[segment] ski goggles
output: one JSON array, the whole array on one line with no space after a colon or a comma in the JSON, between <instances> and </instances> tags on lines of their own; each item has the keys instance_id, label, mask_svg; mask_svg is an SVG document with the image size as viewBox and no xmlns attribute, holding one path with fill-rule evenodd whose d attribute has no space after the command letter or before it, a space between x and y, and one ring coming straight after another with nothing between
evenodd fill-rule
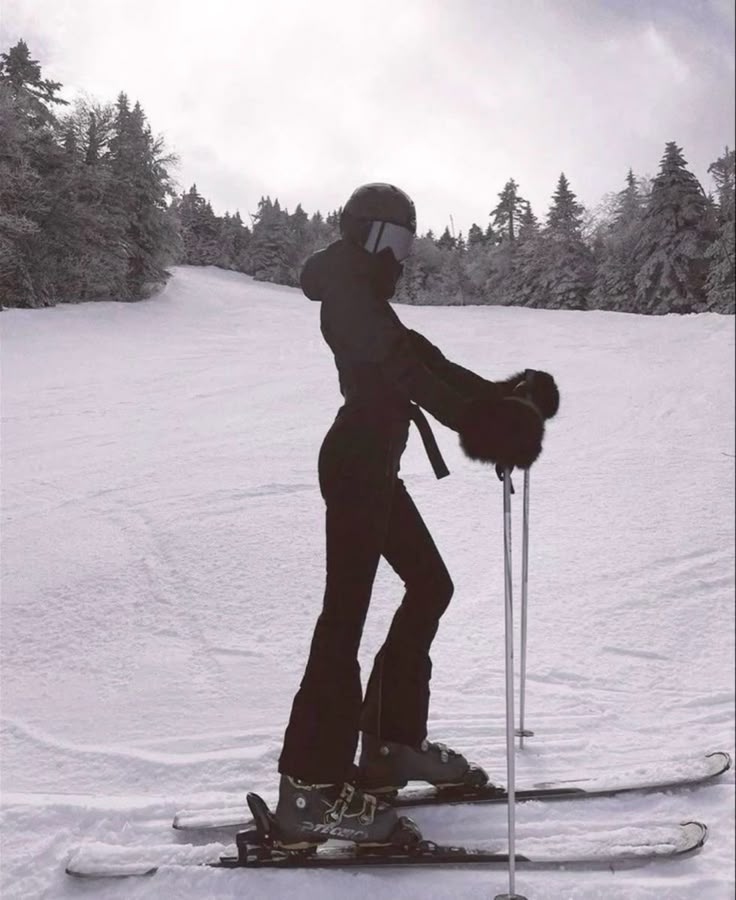
<instances>
[{"instance_id":1,"label":"ski goggles","mask_svg":"<svg viewBox=\"0 0 736 900\"><path fill-rule=\"evenodd\" d=\"M363 245L368 252L376 254L387 248L391 250L397 262L401 262L407 258L411 251L414 239L414 233L409 229L403 226L388 222L378 221L371 221L367 238Z\"/></svg>"}]
</instances>

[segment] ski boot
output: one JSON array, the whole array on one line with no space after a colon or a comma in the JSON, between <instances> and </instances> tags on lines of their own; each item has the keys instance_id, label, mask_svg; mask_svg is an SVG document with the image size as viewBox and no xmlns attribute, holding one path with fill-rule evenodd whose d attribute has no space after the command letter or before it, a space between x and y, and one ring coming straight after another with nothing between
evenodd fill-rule
<instances>
[{"instance_id":1,"label":"ski boot","mask_svg":"<svg viewBox=\"0 0 736 900\"><path fill-rule=\"evenodd\" d=\"M410 781L427 781L442 791L450 792L454 789L480 788L488 783L488 776L483 769L471 763L461 754L442 744L424 740L417 748L362 733L362 743L359 767L359 782L361 787L384 799L391 799Z\"/></svg>"},{"instance_id":2,"label":"ski boot","mask_svg":"<svg viewBox=\"0 0 736 900\"><path fill-rule=\"evenodd\" d=\"M422 838L418 828L410 818L398 816L395 810L371 794L365 793L348 782L335 784L309 784L282 774L278 803L274 818L277 833L273 844L281 849L300 853L315 851L318 845L332 839L350 841L362 847L408 848L419 843Z\"/></svg>"}]
</instances>

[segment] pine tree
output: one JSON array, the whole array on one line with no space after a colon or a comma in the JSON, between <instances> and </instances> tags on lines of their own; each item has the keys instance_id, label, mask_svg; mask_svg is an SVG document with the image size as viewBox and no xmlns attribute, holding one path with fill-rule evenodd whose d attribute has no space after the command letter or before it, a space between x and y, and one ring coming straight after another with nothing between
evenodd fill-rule
<instances>
[{"instance_id":1,"label":"pine tree","mask_svg":"<svg viewBox=\"0 0 736 900\"><path fill-rule=\"evenodd\" d=\"M507 305L513 302L514 274L518 268L516 257L518 249L519 235L525 216L530 209L529 204L519 193L517 184L513 178L508 180L502 192L498 194L499 202L491 212L492 222L488 226L486 237L489 253L485 262L485 283L483 287L483 295L496 304Z\"/></svg>"},{"instance_id":2,"label":"pine tree","mask_svg":"<svg viewBox=\"0 0 736 900\"><path fill-rule=\"evenodd\" d=\"M299 284L300 273L310 248L309 217L299 202L293 214L287 215L289 243L288 268L288 283L294 286Z\"/></svg>"},{"instance_id":3,"label":"pine tree","mask_svg":"<svg viewBox=\"0 0 736 900\"><path fill-rule=\"evenodd\" d=\"M58 125L52 107L67 103L55 95L61 87L58 83L43 79L38 61L32 59L25 41L20 42L7 53L0 54L0 88L3 123L0 133L7 141L5 152L0 155L0 242L2 303L6 305L39 306L52 304L58 297L59 277L65 266L63 251L49 235L64 218L65 193L69 172L74 168L76 148L67 131Z\"/></svg>"},{"instance_id":4,"label":"pine tree","mask_svg":"<svg viewBox=\"0 0 736 900\"><path fill-rule=\"evenodd\" d=\"M527 203L522 213L519 225L519 232L518 234L520 241L532 235L537 234L539 230L539 226L537 218L532 209L530 204Z\"/></svg>"},{"instance_id":5,"label":"pine tree","mask_svg":"<svg viewBox=\"0 0 736 900\"><path fill-rule=\"evenodd\" d=\"M404 264L404 272L398 284L395 297L397 302L413 304L432 303L429 287L436 277L443 263L443 255L428 231L426 236L419 237L415 240L411 254Z\"/></svg>"},{"instance_id":6,"label":"pine tree","mask_svg":"<svg viewBox=\"0 0 736 900\"><path fill-rule=\"evenodd\" d=\"M102 104L91 102L85 99L77 99L70 110L62 119L63 127L73 132L80 154L84 156L84 162L88 165L95 165L101 162L109 147L109 143L112 136L112 127L115 115L114 107L110 104Z\"/></svg>"},{"instance_id":7,"label":"pine tree","mask_svg":"<svg viewBox=\"0 0 736 900\"><path fill-rule=\"evenodd\" d=\"M580 237L583 219L583 206L578 203L575 195L571 190L565 174L561 173L553 199L553 203L549 211L547 223L549 235L555 239L561 242L567 239Z\"/></svg>"},{"instance_id":8,"label":"pine tree","mask_svg":"<svg viewBox=\"0 0 736 900\"><path fill-rule=\"evenodd\" d=\"M89 300L117 298L118 286L124 282L128 262L123 249L125 242L125 222L106 201L114 189L112 172L103 159L109 143L113 109L78 100L72 109L61 121L60 127L73 136L76 149L73 164L59 181L60 194L55 205L54 214L44 222L47 241L58 250L55 280L64 295L59 299Z\"/></svg>"},{"instance_id":9,"label":"pine tree","mask_svg":"<svg viewBox=\"0 0 736 900\"><path fill-rule=\"evenodd\" d=\"M126 94L120 93L116 105L116 114L108 154L108 162L115 177L115 185L110 199L116 210L126 223L126 242L127 270L125 280L119 287L120 299L138 299L146 295L154 285L164 282L168 276L165 267L174 256L177 244L166 205L166 199L174 193L167 167L174 159L164 154L163 140L154 138L139 102L131 109Z\"/></svg>"},{"instance_id":10,"label":"pine tree","mask_svg":"<svg viewBox=\"0 0 736 900\"><path fill-rule=\"evenodd\" d=\"M497 305L508 305L512 303L511 287L518 242L516 238L512 241L508 238L487 247L484 269L486 276L482 291L482 296L485 302Z\"/></svg>"},{"instance_id":11,"label":"pine tree","mask_svg":"<svg viewBox=\"0 0 736 900\"><path fill-rule=\"evenodd\" d=\"M531 205L527 203L520 217L517 238L513 244L506 242L507 257L498 260L497 269L503 279L496 286L496 302L506 305L538 306L541 287L545 282L546 247L537 218L533 212Z\"/></svg>"},{"instance_id":12,"label":"pine tree","mask_svg":"<svg viewBox=\"0 0 736 900\"><path fill-rule=\"evenodd\" d=\"M251 273L256 280L266 281L281 284L295 284L292 264L294 244L287 213L281 209L278 199L271 201L270 197L262 197L257 212L253 217L253 234L250 249Z\"/></svg>"},{"instance_id":13,"label":"pine tree","mask_svg":"<svg viewBox=\"0 0 736 900\"><path fill-rule=\"evenodd\" d=\"M639 222L645 207L645 200L639 182L635 177L633 171L629 169L626 179L626 187L617 196L615 225Z\"/></svg>"},{"instance_id":14,"label":"pine tree","mask_svg":"<svg viewBox=\"0 0 736 900\"><path fill-rule=\"evenodd\" d=\"M639 183L630 168L626 178L626 187L615 196L611 220L606 228L599 232L594 250L597 260L597 266L590 304L594 308L628 311L633 310L636 290L635 285L636 266L635 253L640 236L645 203Z\"/></svg>"},{"instance_id":15,"label":"pine tree","mask_svg":"<svg viewBox=\"0 0 736 900\"><path fill-rule=\"evenodd\" d=\"M304 260L316 250L331 243L339 238L339 222L334 220L328 221L330 217L326 219L318 210L311 218L307 230L305 243L302 249L302 254Z\"/></svg>"},{"instance_id":16,"label":"pine tree","mask_svg":"<svg viewBox=\"0 0 736 900\"><path fill-rule=\"evenodd\" d=\"M490 213L493 225L499 230L501 240L513 241L517 238L519 221L528 205L527 201L519 195L517 183L511 178L506 184L502 192L498 194L499 203Z\"/></svg>"},{"instance_id":17,"label":"pine tree","mask_svg":"<svg viewBox=\"0 0 736 900\"><path fill-rule=\"evenodd\" d=\"M85 153L85 163L88 165L93 165L99 162L101 151L101 138L97 116L92 112L90 115L87 139L87 145Z\"/></svg>"},{"instance_id":18,"label":"pine tree","mask_svg":"<svg viewBox=\"0 0 736 900\"><path fill-rule=\"evenodd\" d=\"M735 311L734 281L736 272L734 255L736 242L734 226L735 210L736 153L726 147L724 154L707 169L712 175L715 182L718 199L717 213L717 233L707 252L709 268L705 286L708 309L732 315Z\"/></svg>"},{"instance_id":19,"label":"pine tree","mask_svg":"<svg viewBox=\"0 0 736 900\"><path fill-rule=\"evenodd\" d=\"M176 206L178 213L181 242L181 262L188 265L201 265L204 255L201 251L200 245L202 240L201 229L201 222L205 200L199 193L197 185L193 184L188 191L184 192L178 199Z\"/></svg>"},{"instance_id":20,"label":"pine tree","mask_svg":"<svg viewBox=\"0 0 736 900\"><path fill-rule=\"evenodd\" d=\"M48 105L67 105L68 101L57 96L62 84L41 77L41 68L39 62L31 58L29 49L24 40L20 41L6 53L0 54L0 84L6 84L15 96L23 100L26 112L33 125L48 125L54 123L54 115Z\"/></svg>"},{"instance_id":21,"label":"pine tree","mask_svg":"<svg viewBox=\"0 0 736 900\"><path fill-rule=\"evenodd\" d=\"M473 223L469 228L467 242L468 248L472 248L483 245L485 243L485 239L483 231L477 224Z\"/></svg>"},{"instance_id":22,"label":"pine tree","mask_svg":"<svg viewBox=\"0 0 736 900\"><path fill-rule=\"evenodd\" d=\"M436 242L438 247L445 250L453 250L456 246L456 238L450 233L449 226L446 227L441 237Z\"/></svg>"},{"instance_id":23,"label":"pine tree","mask_svg":"<svg viewBox=\"0 0 736 900\"><path fill-rule=\"evenodd\" d=\"M477 224L473 223L468 232L466 248L461 260L462 274L462 281L466 302L479 303L487 302L486 288L492 271L491 258L491 250L484 232Z\"/></svg>"},{"instance_id":24,"label":"pine tree","mask_svg":"<svg viewBox=\"0 0 736 900\"><path fill-rule=\"evenodd\" d=\"M29 136L27 123L19 110L13 93L7 84L0 82L0 306L37 306L37 295L30 266L30 249L38 238L42 217L48 210L49 199L45 197L41 177L30 165L27 144Z\"/></svg>"},{"instance_id":25,"label":"pine tree","mask_svg":"<svg viewBox=\"0 0 736 900\"><path fill-rule=\"evenodd\" d=\"M438 244L434 246L438 254L433 261L433 268L426 273L424 302L440 305L461 305L465 304L466 288L463 276L460 253L453 247L442 247Z\"/></svg>"},{"instance_id":26,"label":"pine tree","mask_svg":"<svg viewBox=\"0 0 736 900\"><path fill-rule=\"evenodd\" d=\"M244 223L238 210L236 210L233 219L234 238L233 241L233 251L234 267L237 271L246 272L249 264L249 248L252 235L250 230Z\"/></svg>"},{"instance_id":27,"label":"pine tree","mask_svg":"<svg viewBox=\"0 0 736 900\"><path fill-rule=\"evenodd\" d=\"M594 272L592 255L582 238L583 208L571 190L566 176L561 173L548 215L546 228L537 236L528 234L525 250L512 269L512 299L514 303L551 308L586 309Z\"/></svg>"},{"instance_id":28,"label":"pine tree","mask_svg":"<svg viewBox=\"0 0 736 900\"><path fill-rule=\"evenodd\" d=\"M674 142L667 142L659 173L653 183L651 195L643 218L641 233L636 249L637 273L635 277L637 311L646 313L691 312L703 310L706 306L705 280L708 268L707 251L713 232L706 199L695 176L689 171L681 150Z\"/></svg>"},{"instance_id":29,"label":"pine tree","mask_svg":"<svg viewBox=\"0 0 736 900\"><path fill-rule=\"evenodd\" d=\"M240 271L247 271L248 259L247 251L251 232L244 225L240 214L236 211L231 217L227 212L220 221L219 256L216 264L224 268Z\"/></svg>"}]
</instances>

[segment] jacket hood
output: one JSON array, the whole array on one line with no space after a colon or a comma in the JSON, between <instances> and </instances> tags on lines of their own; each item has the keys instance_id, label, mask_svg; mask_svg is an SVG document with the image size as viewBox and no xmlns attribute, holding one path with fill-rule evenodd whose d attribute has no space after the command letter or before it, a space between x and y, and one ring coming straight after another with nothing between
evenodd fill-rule
<instances>
[{"instance_id":1,"label":"jacket hood","mask_svg":"<svg viewBox=\"0 0 736 900\"><path fill-rule=\"evenodd\" d=\"M300 285L304 294L312 301L322 301L330 290L346 289L353 278L366 278L377 296L385 300L393 296L397 282L403 270L403 266L395 262L392 254L386 253L374 256L344 240L340 239L309 257L303 267L300 278Z\"/></svg>"},{"instance_id":2,"label":"jacket hood","mask_svg":"<svg viewBox=\"0 0 736 900\"><path fill-rule=\"evenodd\" d=\"M300 277L300 284L303 292L311 301L321 301L324 296L327 279L334 270L340 256L343 242L339 240L327 247L316 252L309 257L303 267Z\"/></svg>"}]
</instances>

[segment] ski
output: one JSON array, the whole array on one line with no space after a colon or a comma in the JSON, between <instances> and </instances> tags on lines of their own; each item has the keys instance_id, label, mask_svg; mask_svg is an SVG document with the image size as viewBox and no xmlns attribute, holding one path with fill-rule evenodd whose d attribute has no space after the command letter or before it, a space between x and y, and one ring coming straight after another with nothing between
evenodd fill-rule
<instances>
[{"instance_id":1,"label":"ski","mask_svg":"<svg viewBox=\"0 0 736 900\"><path fill-rule=\"evenodd\" d=\"M603 797L632 792L650 792L698 785L713 779L727 771L731 765L731 757L725 752L716 752L683 760L642 766L629 770L609 771L594 777L569 779L516 787L516 802L535 800L544 801ZM447 804L475 803L494 804L506 803L507 793L502 787L490 785L483 788L466 788L438 789L430 786L404 789L391 801L394 806L403 808ZM178 830L236 830L249 827L253 824L242 801L208 809L180 811L174 818L173 827Z\"/></svg>"},{"instance_id":2,"label":"ski","mask_svg":"<svg viewBox=\"0 0 736 900\"><path fill-rule=\"evenodd\" d=\"M325 844L310 854L287 852L259 843L257 832L242 832L235 845L208 844L204 845L125 846L94 843L81 846L70 857L65 870L70 875L85 878L110 878L151 875L163 868L173 867L258 868L333 868L420 865L443 865L451 867L465 865L507 866L508 860L504 840L492 845L473 847L446 846L424 841L409 849L361 849L353 845ZM699 822L688 822L681 824L629 825L615 829L598 830L587 828L568 835L517 837L516 865L522 867L551 868L569 865L589 867L608 867L618 864L630 865L679 857L696 852L707 839L707 827Z\"/></svg>"}]
</instances>

